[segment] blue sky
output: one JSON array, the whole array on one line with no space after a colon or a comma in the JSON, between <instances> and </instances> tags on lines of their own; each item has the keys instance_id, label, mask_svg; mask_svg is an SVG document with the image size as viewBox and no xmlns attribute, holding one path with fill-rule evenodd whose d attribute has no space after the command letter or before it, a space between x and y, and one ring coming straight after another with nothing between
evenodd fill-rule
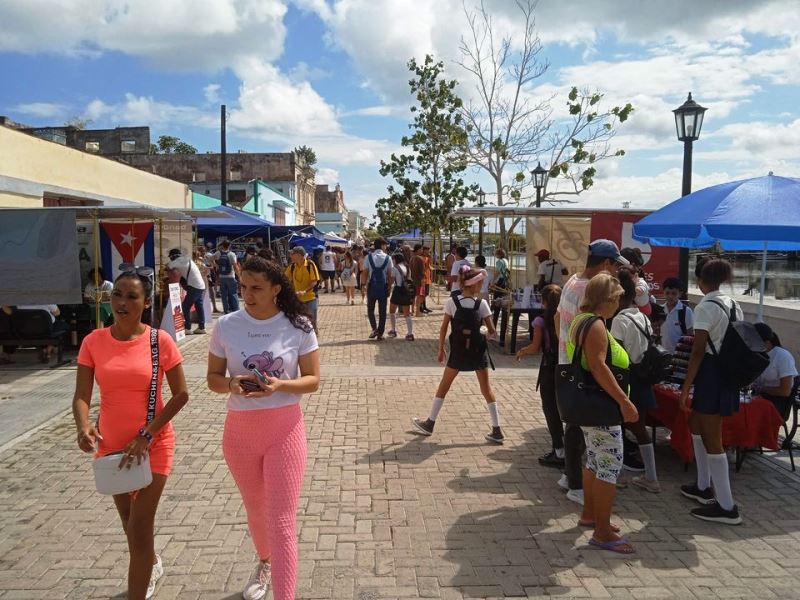
<instances>
[{"instance_id":1,"label":"blue sky","mask_svg":"<svg viewBox=\"0 0 800 600\"><path fill-rule=\"evenodd\" d=\"M379 161L396 150L409 122L406 60L429 52L445 62L448 76L459 80L461 95L470 98L475 84L457 63L461 36L468 31L461 0L131 0L7 0L0 5L0 70L7 85L0 87L0 113L30 125L59 124L74 116L92 119L92 128L149 124L154 141L161 134L177 135L202 150L219 150L218 107L222 101L229 107L229 150L283 151L304 143L318 151L319 182L342 185L348 206L370 216L387 183L378 173ZM637 111L620 130L612 146L626 149L626 157L601 163L596 185L578 198L584 206L655 207L677 196L680 190L681 146L676 140L671 110L683 102L689 90L708 110L701 139L695 144L694 188L768 172L800 177L796 140L800 135L800 12L793 0L706 2L676 0L668 4L630 0L574 0L570 4L541 0L536 11L538 31L550 69L525 92L532 99L553 96L554 127L559 127L564 95L572 84L603 92L608 105L632 101ZM512 37L512 49L520 39L519 15L513 2L485 0L499 31ZM474 168L465 177L491 190L487 177ZM41 27L56 10L60 16L59 27Z\"/></svg>"}]
</instances>

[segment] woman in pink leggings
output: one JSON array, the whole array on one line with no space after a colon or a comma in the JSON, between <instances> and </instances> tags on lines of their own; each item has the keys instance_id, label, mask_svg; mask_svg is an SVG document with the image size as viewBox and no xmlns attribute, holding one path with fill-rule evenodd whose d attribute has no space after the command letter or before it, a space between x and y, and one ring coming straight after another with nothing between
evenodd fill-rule
<instances>
[{"instance_id":1,"label":"woman in pink leggings","mask_svg":"<svg viewBox=\"0 0 800 600\"><path fill-rule=\"evenodd\" d=\"M312 325L295 291L278 266L259 257L252 257L245 262L241 275L241 290L244 308L220 318L212 333L209 346L207 382L212 391L229 394L223 440L223 453L244 501L250 533L260 560L243 592L244 600L258 600L266 596L271 580L274 600L286 600L295 598L298 554L296 528L296 516L306 459L306 437L302 412L299 404L302 394L317 391L320 375L318 343Z\"/></svg>"}]
</instances>

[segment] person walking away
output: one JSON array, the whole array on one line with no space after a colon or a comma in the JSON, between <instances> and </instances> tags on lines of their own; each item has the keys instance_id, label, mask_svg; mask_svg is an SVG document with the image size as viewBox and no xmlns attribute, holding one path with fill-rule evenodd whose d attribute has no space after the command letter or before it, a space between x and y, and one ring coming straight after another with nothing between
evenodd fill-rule
<instances>
[{"instance_id":1,"label":"person walking away","mask_svg":"<svg viewBox=\"0 0 800 600\"><path fill-rule=\"evenodd\" d=\"M569 328L581 305L586 287L591 279L596 275L603 272L615 274L619 265L629 265L628 261L620 254L618 246L612 241L605 239L599 239L590 243L586 265L581 273L573 275L563 287L556 318L559 344L559 365L569 362L567 355L567 343ZM567 489L567 498L579 504L583 503L581 467L581 459L584 449L584 437L579 425L566 423L564 431L565 463L565 475L559 482L560 487Z\"/></svg>"},{"instance_id":2,"label":"person walking away","mask_svg":"<svg viewBox=\"0 0 800 600\"><path fill-rule=\"evenodd\" d=\"M322 255L321 270L325 289L324 293L335 292L334 283L336 271L336 256L329 245L326 247Z\"/></svg>"},{"instance_id":3,"label":"person walking away","mask_svg":"<svg viewBox=\"0 0 800 600\"><path fill-rule=\"evenodd\" d=\"M537 459L540 465L564 469L564 431L556 400L556 371L558 364L558 341L555 324L555 317L561 297L561 289L555 285L548 285L542 291L542 303L544 310L544 315L535 318L533 324L534 334L532 342L518 351L516 357L519 362L526 355L542 354L536 388L541 398L542 406L551 440L551 451Z\"/></svg>"},{"instance_id":4,"label":"person walking away","mask_svg":"<svg viewBox=\"0 0 800 600\"><path fill-rule=\"evenodd\" d=\"M741 518L731 492L727 457L722 443L722 417L739 412L739 389L721 375L721 362L718 355L729 324L732 309L737 320L744 318L741 309L731 298L720 291L720 286L732 280L732 266L724 259L706 259L700 258L695 269L698 286L704 295L694 312L694 341L685 380L681 390L680 405L683 410L690 411L689 420L697 470L697 479L695 484L681 486L681 494L704 505L692 510L691 514L699 519L732 525L741 524ZM690 404L689 397L694 384L693 398Z\"/></svg>"},{"instance_id":5,"label":"person walking away","mask_svg":"<svg viewBox=\"0 0 800 600\"><path fill-rule=\"evenodd\" d=\"M790 352L781 346L780 337L765 323L756 323L755 327L759 335L764 342L769 356L769 365L753 384L754 391L763 397L771 401L782 416L787 415L787 409L791 406L796 378L798 374L794 357Z\"/></svg>"},{"instance_id":6,"label":"person walking away","mask_svg":"<svg viewBox=\"0 0 800 600\"><path fill-rule=\"evenodd\" d=\"M669 353L674 353L681 337L688 335L693 335L694 315L692 309L684 304L680 299L685 290L685 285L678 278L670 277L663 282L663 288L666 301L664 306L666 314L665 320L661 326L661 344Z\"/></svg>"},{"instance_id":7,"label":"person walking away","mask_svg":"<svg viewBox=\"0 0 800 600\"><path fill-rule=\"evenodd\" d=\"M471 266L469 261L467 259L468 252L467 248L463 246L456 247L456 255L457 259L452 265L450 272L450 285L451 295L456 295L457 292L460 292L460 279L461 268L464 266Z\"/></svg>"},{"instance_id":8,"label":"person walking away","mask_svg":"<svg viewBox=\"0 0 800 600\"><path fill-rule=\"evenodd\" d=\"M402 313L405 318L407 330L407 334L405 338L408 341L414 341L413 328L413 322L411 314L411 305L414 300L413 296L409 293L406 283L409 279L409 270L402 253L395 253L392 258L394 262L392 273L392 287L390 295L390 300L389 313L391 330L387 333L389 338L397 338L396 321L398 307L402 308Z\"/></svg>"},{"instance_id":9,"label":"person walking away","mask_svg":"<svg viewBox=\"0 0 800 600\"><path fill-rule=\"evenodd\" d=\"M487 276L484 278L480 292L480 298L486 301L489 306L490 304L489 284L490 284L492 278L488 273L486 259L482 254L475 257L475 267L487 273Z\"/></svg>"},{"instance_id":10,"label":"person walking away","mask_svg":"<svg viewBox=\"0 0 800 600\"><path fill-rule=\"evenodd\" d=\"M367 257L365 261L365 276L367 291L368 318L372 330L368 338L382 341L385 328L390 281L392 270L392 260L383 250L386 244L385 240L378 238L373 242L374 250ZM378 307L378 319L376 323L375 311L376 303Z\"/></svg>"},{"instance_id":11,"label":"person walking away","mask_svg":"<svg viewBox=\"0 0 800 600\"><path fill-rule=\"evenodd\" d=\"M560 286L563 285L563 278L568 275L568 270L556 259L551 256L549 250L544 249L537 251L536 255L540 263L538 269L537 273L539 277L537 289L542 290L545 286L553 284Z\"/></svg>"},{"instance_id":12,"label":"person walking away","mask_svg":"<svg viewBox=\"0 0 800 600\"><path fill-rule=\"evenodd\" d=\"M191 335L191 310L194 306L198 320L198 326L194 334L205 334L205 314L203 298L206 288L202 275L197 265L187 257L183 256L180 248L174 248L169 251L169 261L167 265L167 269L176 271L180 277L180 283L185 291L185 296L181 305L185 323L184 327L186 335Z\"/></svg>"},{"instance_id":13,"label":"person walking away","mask_svg":"<svg viewBox=\"0 0 800 600\"><path fill-rule=\"evenodd\" d=\"M176 442L172 420L190 399L182 367L182 356L171 336L163 331L157 331L158 359L157 390L154 417L148 422L148 392L152 378L151 327L141 322L144 311L151 301L152 283L148 277L138 275L136 271L126 271L117 277L111 296L114 323L110 327L94 330L82 341L77 360L76 384L72 407L77 433L77 444L82 451L100 457L120 452L120 468L133 464L148 455L153 479L150 485L133 493L118 494L113 497L127 540L129 552L127 598L134 600L152 598L156 583L164 574L164 566L154 547L156 514L161 496L172 468ZM90 407L94 380L100 388L100 418L94 426L90 421ZM168 381L171 399L165 404L161 392L164 375Z\"/></svg>"},{"instance_id":14,"label":"person walking away","mask_svg":"<svg viewBox=\"0 0 800 600\"><path fill-rule=\"evenodd\" d=\"M592 527L594 531L589 543L598 548L622 554L632 554L634 550L629 541L619 535L619 528L611 523L617 480L622 468L623 442L622 422L635 422L638 418L636 408L628 397L627 390L621 389L610 366L623 370L630 368L627 353L607 330L605 324L617 312L620 295L624 292L618 280L608 273L600 273L591 278L586 287L579 313L573 320L567 335L567 360L572 361L576 351L580 348L580 367L589 372L594 380L617 404L612 409L621 423L608 426L588 426L583 428L587 452L586 465L582 474L584 497L582 514L578 524L585 527Z\"/></svg>"},{"instance_id":15,"label":"person walking away","mask_svg":"<svg viewBox=\"0 0 800 600\"><path fill-rule=\"evenodd\" d=\"M296 519L307 456L306 432L300 403L303 395L315 392L319 388L320 370L318 343L303 303L278 265L256 256L243 265L241 282L244 310L220 318L211 335L208 358L207 383L210 391L228 394L222 446L223 454L244 503L249 531L259 560L241 595L246 600L259 600L267 596L270 583L274 600L295 599L298 564L298 549ZM301 264L296 270L306 270Z\"/></svg>"},{"instance_id":16,"label":"person walking away","mask_svg":"<svg viewBox=\"0 0 800 600\"><path fill-rule=\"evenodd\" d=\"M214 267L219 280L219 284L224 315L239 310L237 277L239 273L239 264L235 253L230 250L230 242L225 240L219 244L219 249L213 256Z\"/></svg>"},{"instance_id":17,"label":"person walking away","mask_svg":"<svg viewBox=\"0 0 800 600\"><path fill-rule=\"evenodd\" d=\"M489 379L489 363L487 337L496 334L488 304L479 298L480 289L487 272L463 265L459 274L459 293L450 296L445 303L443 319L439 334L438 362L445 364L445 338L450 328L449 345L450 350L442 377L436 392L428 418L424 421L416 417L411 420L416 432L426 436L432 435L441 408L453 382L460 372L474 371L476 376L490 416L491 430L485 437L488 441L501 445L505 439L500 426L497 403ZM480 331L485 327L486 333Z\"/></svg>"},{"instance_id":18,"label":"person walking away","mask_svg":"<svg viewBox=\"0 0 800 600\"><path fill-rule=\"evenodd\" d=\"M359 263L359 275L361 298L361 304L365 304L367 293L367 287L369 275L366 266L366 262L370 252L365 248L360 252Z\"/></svg>"},{"instance_id":19,"label":"person walking away","mask_svg":"<svg viewBox=\"0 0 800 600\"><path fill-rule=\"evenodd\" d=\"M453 265L457 259L456 253L457 245L452 243L450 250L448 254L445 258L445 274L446 288L448 292L452 291L452 281L451 277L452 269Z\"/></svg>"},{"instance_id":20,"label":"person walking away","mask_svg":"<svg viewBox=\"0 0 800 600\"><path fill-rule=\"evenodd\" d=\"M209 270L208 273L208 289L212 305L212 309L213 313L220 313L216 302L219 291L218 281L219 275L216 268L214 259L215 251L211 242L206 242L204 257L205 263Z\"/></svg>"},{"instance_id":21,"label":"person walking away","mask_svg":"<svg viewBox=\"0 0 800 600\"><path fill-rule=\"evenodd\" d=\"M342 263L341 279L346 295L346 304L354 305L354 294L356 283L356 274L357 264L350 251L347 251L344 256Z\"/></svg>"},{"instance_id":22,"label":"person walking away","mask_svg":"<svg viewBox=\"0 0 800 600\"><path fill-rule=\"evenodd\" d=\"M413 303L413 312L415 317L419 317L423 312L421 309L424 304L425 296L424 277L425 279L425 264L422 255L422 244L419 243L414 246L412 255L408 264L410 271L410 275L415 287L415 295Z\"/></svg>"},{"instance_id":23,"label":"person walking away","mask_svg":"<svg viewBox=\"0 0 800 600\"><path fill-rule=\"evenodd\" d=\"M628 354L631 370L629 397L638 411L638 421L626 424L626 428L632 432L636 438L643 465L644 475L632 477L632 484L651 493L659 493L661 489L657 475L653 442L646 427L647 412L657 406L651 383L637 378L634 366L641 363L653 335L649 320L638 308L635 304L637 273L627 266L618 270L618 279L624 291L619 300L619 313L614 317L611 328L611 334L622 346Z\"/></svg>"},{"instance_id":24,"label":"person walking away","mask_svg":"<svg viewBox=\"0 0 800 600\"><path fill-rule=\"evenodd\" d=\"M423 246L421 258L424 266L424 275L423 279L424 289L420 309L420 313L429 314L434 312L427 307L427 298L430 294L430 290L433 280L433 271L432 258L430 252L430 248L427 246Z\"/></svg>"},{"instance_id":25,"label":"person walking away","mask_svg":"<svg viewBox=\"0 0 800 600\"><path fill-rule=\"evenodd\" d=\"M493 295L494 300L502 299L509 294L511 285L509 268L505 250L498 248L495 252L495 262L493 278L489 288ZM496 325L502 308L500 302L493 302L493 320Z\"/></svg>"},{"instance_id":26,"label":"person walking away","mask_svg":"<svg viewBox=\"0 0 800 600\"><path fill-rule=\"evenodd\" d=\"M298 300L305 306L305 312L309 317L316 333L317 327L318 298L316 291L320 281L319 273L315 262L307 257L305 249L301 246L295 246L290 252L290 263L286 268L284 273L290 282Z\"/></svg>"}]
</instances>

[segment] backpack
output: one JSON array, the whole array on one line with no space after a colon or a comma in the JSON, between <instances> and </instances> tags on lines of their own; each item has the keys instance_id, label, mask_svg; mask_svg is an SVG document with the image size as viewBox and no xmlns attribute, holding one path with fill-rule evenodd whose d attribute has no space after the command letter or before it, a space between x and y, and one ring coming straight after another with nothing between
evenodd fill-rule
<instances>
[{"instance_id":1,"label":"backpack","mask_svg":"<svg viewBox=\"0 0 800 600\"><path fill-rule=\"evenodd\" d=\"M682 335L686 335L687 331L686 320L686 313L687 309L684 305L678 312L678 321L681 331Z\"/></svg>"},{"instance_id":2,"label":"backpack","mask_svg":"<svg viewBox=\"0 0 800 600\"><path fill-rule=\"evenodd\" d=\"M486 348L486 339L480 332L482 321L479 314L481 300L474 300L474 307L468 309L462 305L458 297L454 296L453 300L456 307L456 311L451 320L451 332L449 337L450 345L450 353L469 362L481 357Z\"/></svg>"},{"instance_id":3,"label":"backpack","mask_svg":"<svg viewBox=\"0 0 800 600\"><path fill-rule=\"evenodd\" d=\"M639 382L651 385L665 381L672 374L672 362L673 356L661 346L654 343L652 334L640 326L632 316L628 314L624 314L635 326L647 340L647 348L640 362L630 364L630 371L631 377Z\"/></svg>"},{"instance_id":4,"label":"backpack","mask_svg":"<svg viewBox=\"0 0 800 600\"><path fill-rule=\"evenodd\" d=\"M769 365L769 359L764 342L753 324L745 321L738 321L736 315L736 304L732 300L732 306L728 316L729 322L720 348L716 349L710 338L708 342L714 355L718 358L720 373L724 380L737 388L746 387L758 378ZM708 300L721 308L727 313L726 307L720 301Z\"/></svg>"},{"instance_id":5,"label":"backpack","mask_svg":"<svg viewBox=\"0 0 800 600\"><path fill-rule=\"evenodd\" d=\"M230 275L233 271L233 266L229 256L229 252L220 252L220 257L216 260L218 271L221 276L225 276Z\"/></svg>"},{"instance_id":6,"label":"backpack","mask_svg":"<svg viewBox=\"0 0 800 600\"><path fill-rule=\"evenodd\" d=\"M416 291L417 289L413 281L410 277L410 267L406 266L406 273L403 277L403 289L405 293L409 299L413 299L416 295ZM402 276L402 271L398 269Z\"/></svg>"},{"instance_id":7,"label":"backpack","mask_svg":"<svg viewBox=\"0 0 800 600\"><path fill-rule=\"evenodd\" d=\"M373 259L373 255L370 254L367 259L369 262L371 268L367 291L370 296L377 297L386 296L387 292L386 267L391 258L387 256L379 269Z\"/></svg>"}]
</instances>

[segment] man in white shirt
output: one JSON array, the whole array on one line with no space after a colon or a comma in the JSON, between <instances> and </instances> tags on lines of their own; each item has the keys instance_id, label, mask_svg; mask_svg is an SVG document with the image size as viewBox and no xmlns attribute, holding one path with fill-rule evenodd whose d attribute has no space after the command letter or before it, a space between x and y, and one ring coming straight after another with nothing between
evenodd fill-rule
<instances>
[{"instance_id":1,"label":"man in white shirt","mask_svg":"<svg viewBox=\"0 0 800 600\"><path fill-rule=\"evenodd\" d=\"M680 299L683 289L683 284L679 279L673 277L665 280L663 284L664 293L666 300L664 306L666 314L666 318L660 329L662 346L670 353L674 353L678 342L683 335L693 335L694 317L692 309L685 305Z\"/></svg>"},{"instance_id":2,"label":"man in white shirt","mask_svg":"<svg viewBox=\"0 0 800 600\"><path fill-rule=\"evenodd\" d=\"M336 255L332 250L330 246L327 246L321 257L321 273L325 288L325 293L334 292L334 283L336 272Z\"/></svg>"},{"instance_id":3,"label":"man in white shirt","mask_svg":"<svg viewBox=\"0 0 800 600\"><path fill-rule=\"evenodd\" d=\"M388 296L391 283L390 279L393 266L391 258L382 250L386 243L381 237L373 241L374 249L366 258L364 262L367 286L368 316L369 322L372 329L369 339L375 339L382 342L385 329ZM379 316L376 323L375 310L376 302L378 306Z\"/></svg>"},{"instance_id":4,"label":"man in white shirt","mask_svg":"<svg viewBox=\"0 0 800 600\"><path fill-rule=\"evenodd\" d=\"M459 246L456 250L456 255L457 259L452 264L448 280L451 284L451 295L460 291L461 287L459 279L459 271L464 265L471 266L471 264L467 259L468 252L467 248L463 246Z\"/></svg>"},{"instance_id":5,"label":"man in white shirt","mask_svg":"<svg viewBox=\"0 0 800 600\"><path fill-rule=\"evenodd\" d=\"M548 285L553 284L561 286L564 280L563 278L568 275L568 271L556 258L551 258L549 250L544 249L537 251L536 255L540 263L537 272L539 276L538 285L538 289L541 290Z\"/></svg>"},{"instance_id":6,"label":"man in white shirt","mask_svg":"<svg viewBox=\"0 0 800 600\"><path fill-rule=\"evenodd\" d=\"M169 251L170 260L167 265L168 269L177 271L181 278L181 284L186 292L182 305L185 324L185 332L188 336L192 333L191 326L190 312L193 305L197 313L198 326L194 334L205 334L205 316L203 299L206 287L198 266L187 257L183 256L180 248L174 248Z\"/></svg>"}]
</instances>

